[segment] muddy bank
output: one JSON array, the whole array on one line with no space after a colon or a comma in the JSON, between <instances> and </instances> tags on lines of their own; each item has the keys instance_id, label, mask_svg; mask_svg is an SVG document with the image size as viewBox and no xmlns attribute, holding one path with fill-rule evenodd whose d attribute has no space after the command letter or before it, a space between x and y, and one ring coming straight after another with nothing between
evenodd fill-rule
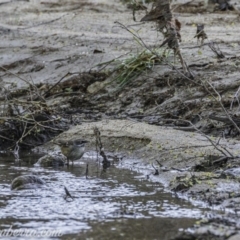
<instances>
[{"instance_id":1,"label":"muddy bank","mask_svg":"<svg viewBox=\"0 0 240 240\"><path fill-rule=\"evenodd\" d=\"M239 159L240 154L238 141L234 140L221 140L217 147L213 145L212 140L215 144L217 139L211 138L211 141L201 134L197 133L189 133L165 127L161 127L127 120L105 120L105 121L86 123L76 126L58 136L59 139L70 139L83 138L88 140L87 151L95 149L95 136L92 128L97 127L101 133L101 137L105 151L117 156L124 156L121 159L123 165L127 165L130 169L138 171L142 169L145 176L155 182L160 182L169 190L175 192L176 196L186 198L196 205L204 205L209 207L215 209L211 216L200 222L195 226L196 231L190 233L186 233L175 239L189 239L190 236L202 239L206 239L206 237L213 237L208 239L225 239L238 232L238 214L240 194L239 179L240 172ZM51 151L57 147L49 142L46 146L35 149L38 151ZM224 152L234 153L234 157L223 155ZM133 159L130 162L126 159Z\"/></svg>"},{"instance_id":2,"label":"muddy bank","mask_svg":"<svg viewBox=\"0 0 240 240\"><path fill-rule=\"evenodd\" d=\"M196 205L203 204L216 210L211 217L199 222L195 227L197 231L182 234L175 239L187 239L197 237L200 239L225 239L238 232L238 214L240 194L239 179L240 168L239 163L239 143L235 140L221 140L217 148L204 136L198 133L189 133L165 127L161 127L127 120L106 120L101 122L89 123L83 123L58 136L61 139L68 139L83 137L90 141L86 149L91 150L95 148L95 137L92 129L97 126L100 131L105 151L110 152L114 155L124 156L121 161L124 163L125 159L137 159L131 163L127 162L131 168L138 171L142 168L145 169L146 178L161 182L168 190L175 192L176 196L187 198ZM225 156L221 151L225 152L226 150L234 154L235 158ZM215 138L210 139L215 142Z\"/></svg>"},{"instance_id":3,"label":"muddy bank","mask_svg":"<svg viewBox=\"0 0 240 240\"><path fill-rule=\"evenodd\" d=\"M207 183L212 178L211 183L214 190L214 177L222 175L223 180L224 178L223 167L229 168L235 166L235 168L238 161L238 156L240 156L239 143L234 140L221 140L217 146L214 145L218 139L211 138L211 142L204 135L197 133L190 133L165 127L161 127L127 120L105 120L100 122L83 123L68 130L58 136L57 139L63 139L67 140L72 139L83 138L89 141L86 147L86 151L91 150L95 148L95 137L93 129L97 127L101 133L101 138L103 143L104 149L108 152L125 155L129 158L142 159L143 163L147 163L151 166L152 163L157 166L159 161L166 169L159 175L163 182L169 189L173 182L175 176L178 176L179 183L182 175L190 180L191 172L195 172L197 178L202 178L198 185L204 184L204 175ZM52 149L56 145L52 142L45 146L37 148L40 151L46 148ZM215 184L224 184L224 180L220 183L217 178ZM227 156L228 153L234 153L234 160L230 155ZM212 171L212 176L207 173Z\"/></svg>"},{"instance_id":4,"label":"muddy bank","mask_svg":"<svg viewBox=\"0 0 240 240\"><path fill-rule=\"evenodd\" d=\"M222 130L225 136L237 137L239 133L223 112L223 106L236 121L239 113L237 100L239 83L238 74L239 69L238 28L238 13L233 11L229 12L214 11L210 12L205 8L204 12L193 17L190 13L175 13L182 25L182 53L195 77L191 82L177 71L182 72L181 65L177 60L174 64L177 70L173 71L167 62L155 63L152 68L144 71L137 77L121 88L115 74L111 72L122 61L136 55L145 49L135 41L133 35L120 27L116 22L120 22L135 32L139 32L141 39L151 48L156 48L163 39L154 29L154 23L135 23L132 18L132 10L118 0L111 4L105 1L87 1L80 3L73 1L50 2L40 1L37 5L34 1L26 2L19 1L2 4L0 10L2 15L1 54L0 62L1 66L2 89L1 110L4 116L19 115L16 109L31 109L36 108L35 101L40 100L46 104L48 112L56 117L71 118L76 125L82 121L101 120L107 117L124 119L130 117L136 120L158 125L188 127L194 130L189 123L181 120L191 121L199 129L206 133L218 136ZM205 28L208 38L203 47L199 48L195 37L197 23L205 23ZM135 19L139 21L146 12L138 11ZM16 101L15 99L30 100L31 106ZM174 58L171 51L166 60L173 64ZM180 1L175 4L185 4L182 9L187 11L189 5ZM207 44L214 41L215 53ZM221 102L219 102L215 90L221 94ZM15 10L15 15L8 14L11 8ZM35 142L39 144L47 140L43 138ZM66 129L60 126L60 132ZM217 56L222 52L223 58ZM43 111L41 106L39 111Z\"/></svg>"}]
</instances>

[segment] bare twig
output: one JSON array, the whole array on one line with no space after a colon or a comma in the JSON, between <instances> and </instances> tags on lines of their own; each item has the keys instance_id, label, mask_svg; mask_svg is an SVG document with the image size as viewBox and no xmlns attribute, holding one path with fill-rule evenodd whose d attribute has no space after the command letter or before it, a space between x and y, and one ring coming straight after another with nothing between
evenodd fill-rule
<instances>
[{"instance_id":1,"label":"bare twig","mask_svg":"<svg viewBox=\"0 0 240 240\"><path fill-rule=\"evenodd\" d=\"M49 89L44 93L44 97L48 97L48 95L52 89L56 87L63 79L69 75L71 75L73 74L70 74L68 71L64 76L60 78L60 80L56 83ZM77 74L79 74L78 72Z\"/></svg>"},{"instance_id":2,"label":"bare twig","mask_svg":"<svg viewBox=\"0 0 240 240\"><path fill-rule=\"evenodd\" d=\"M217 95L218 99L209 91L208 92L214 97L215 101L219 103L223 111L230 121L232 123L239 133L240 133L240 129L236 123L234 122L232 118L228 113L226 109L223 105L222 100L221 102L222 97L221 96L214 87L208 80L207 82L211 88L215 93ZM207 87L205 89L209 90L207 88Z\"/></svg>"},{"instance_id":3,"label":"bare twig","mask_svg":"<svg viewBox=\"0 0 240 240\"><path fill-rule=\"evenodd\" d=\"M89 170L88 169L89 165L87 163L86 168L86 173L85 171L86 180L88 177L88 172Z\"/></svg>"},{"instance_id":4,"label":"bare twig","mask_svg":"<svg viewBox=\"0 0 240 240\"><path fill-rule=\"evenodd\" d=\"M240 86L237 91L234 95L234 97L232 101L230 106L230 110L233 110L234 99L235 101L235 98L240 108L240 103L239 99L238 95L239 97Z\"/></svg>"},{"instance_id":5,"label":"bare twig","mask_svg":"<svg viewBox=\"0 0 240 240\"><path fill-rule=\"evenodd\" d=\"M195 84L195 85L199 85L202 86L202 85L194 81L189 77L185 74L180 71L172 64L166 59L161 56L155 51L148 47L141 37L129 29L123 24L117 21L115 23L119 25L124 29L133 35L136 40L137 38L137 40L140 44L154 55L159 58L159 59L170 67L187 80ZM187 64L186 67L188 68ZM184 61L183 58L182 61ZM189 68L188 71L190 71ZM191 73L190 75L192 75Z\"/></svg>"},{"instance_id":6,"label":"bare twig","mask_svg":"<svg viewBox=\"0 0 240 240\"><path fill-rule=\"evenodd\" d=\"M229 150L224 147L220 145L219 146L219 141L216 143L208 136L205 134L199 129L190 121L186 120L177 120L178 121L182 121L187 123L191 125L196 131L206 138L207 138L207 140L211 143L214 148L220 152L225 156L234 158L234 156ZM165 119L164 119L166 121L170 119ZM174 120L175 122L176 120ZM174 119L171 119L172 120Z\"/></svg>"},{"instance_id":7,"label":"bare twig","mask_svg":"<svg viewBox=\"0 0 240 240\"><path fill-rule=\"evenodd\" d=\"M97 152L99 152L99 153L103 158L103 162L102 160L103 166L103 168L108 168L110 166L110 162L107 157L104 151L104 150L101 140L100 132L98 128L96 127L94 127L93 132L94 130L94 134L96 138L96 144Z\"/></svg>"},{"instance_id":8,"label":"bare twig","mask_svg":"<svg viewBox=\"0 0 240 240\"><path fill-rule=\"evenodd\" d=\"M19 147L18 142L17 142L14 149L13 154L14 156L16 161L20 161L19 154Z\"/></svg>"},{"instance_id":9,"label":"bare twig","mask_svg":"<svg viewBox=\"0 0 240 240\"><path fill-rule=\"evenodd\" d=\"M37 89L36 85L35 85L31 83L27 80L21 77L5 68L1 66L0 67L1 69L9 73L18 78L26 83L31 87L34 89L35 89L36 93L38 93L38 89ZM38 95L42 101L46 101L45 100L39 93Z\"/></svg>"},{"instance_id":10,"label":"bare twig","mask_svg":"<svg viewBox=\"0 0 240 240\"><path fill-rule=\"evenodd\" d=\"M218 45L217 45L213 42L209 42L208 45L211 50L217 55L217 57L221 59L221 58L225 58L225 57L221 50L220 50Z\"/></svg>"},{"instance_id":11,"label":"bare twig","mask_svg":"<svg viewBox=\"0 0 240 240\"><path fill-rule=\"evenodd\" d=\"M155 167L153 163L152 162L152 166L154 169L155 170L154 175L159 175L159 170Z\"/></svg>"}]
</instances>

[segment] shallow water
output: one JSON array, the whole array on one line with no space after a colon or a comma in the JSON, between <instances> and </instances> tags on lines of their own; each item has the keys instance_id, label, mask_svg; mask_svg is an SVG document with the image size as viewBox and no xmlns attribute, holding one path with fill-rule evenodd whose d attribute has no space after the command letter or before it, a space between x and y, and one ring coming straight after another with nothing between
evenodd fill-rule
<instances>
[{"instance_id":1,"label":"shallow water","mask_svg":"<svg viewBox=\"0 0 240 240\"><path fill-rule=\"evenodd\" d=\"M5 156L0 158L0 188L1 192L0 199L0 230L11 231L19 230L26 231L26 229L37 231L33 234L38 234L42 238L45 230L49 230L43 238L47 239L57 235L57 239L164 239L169 239L175 235L179 229L186 228L190 226L199 218L203 215L203 210L192 206L191 204L181 199L176 198L169 193L165 193L161 184L148 181L146 177L128 169L123 169L121 162L116 164L105 171L102 170L101 166L97 163L95 158L85 158L72 166L56 169L50 168L34 167L32 159L37 159L37 156L29 156L22 159L21 167L11 156ZM17 191L10 191L10 182L16 177L25 174L32 174L40 176L46 183L46 187L40 189L36 189ZM64 186L66 186L73 198L65 198ZM87 162L89 165L89 174L87 179L85 175L86 167ZM28 239L36 239L29 233ZM0 237L5 233L0 231ZM25 239L24 233L21 233L23 239ZM5 238L11 238L6 233ZM21 239L19 235L16 239Z\"/></svg>"}]
</instances>

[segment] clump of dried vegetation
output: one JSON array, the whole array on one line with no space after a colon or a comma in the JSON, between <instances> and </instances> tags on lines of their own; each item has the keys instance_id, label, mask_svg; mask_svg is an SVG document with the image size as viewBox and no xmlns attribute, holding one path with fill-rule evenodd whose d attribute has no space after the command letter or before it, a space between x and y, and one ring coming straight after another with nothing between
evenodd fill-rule
<instances>
[{"instance_id":1,"label":"clump of dried vegetation","mask_svg":"<svg viewBox=\"0 0 240 240\"><path fill-rule=\"evenodd\" d=\"M113 70L113 79L118 83L118 87L121 88L123 87L139 76L143 74L145 74L149 73L155 65L162 63L165 58L165 60L169 57L170 53L168 50L158 49L154 49L151 51L147 49L143 49L143 50L136 54L130 54L124 59L115 61L116 65L114 69Z\"/></svg>"},{"instance_id":2,"label":"clump of dried vegetation","mask_svg":"<svg viewBox=\"0 0 240 240\"><path fill-rule=\"evenodd\" d=\"M67 125L62 120L61 116L60 116L50 108L47 105L44 101L36 100L28 100L25 98L19 99L14 98L10 99L6 99L1 105L0 136L0 141L1 151L7 148L14 148L16 144L26 148L33 147L46 142L61 132L67 129Z\"/></svg>"}]
</instances>

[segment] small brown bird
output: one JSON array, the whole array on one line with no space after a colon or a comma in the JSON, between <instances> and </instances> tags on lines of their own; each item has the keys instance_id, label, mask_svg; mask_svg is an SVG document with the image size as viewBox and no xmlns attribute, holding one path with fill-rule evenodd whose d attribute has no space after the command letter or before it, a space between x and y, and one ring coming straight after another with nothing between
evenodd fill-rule
<instances>
[{"instance_id":1,"label":"small brown bird","mask_svg":"<svg viewBox=\"0 0 240 240\"><path fill-rule=\"evenodd\" d=\"M85 151L85 145L88 141L80 139L75 139L77 140L71 140L67 141L63 140L59 140L55 143L58 144L60 146L62 153L66 156L68 161L68 166L69 164L69 160L71 160L73 165L73 161L80 159L83 155Z\"/></svg>"},{"instance_id":2,"label":"small brown bird","mask_svg":"<svg viewBox=\"0 0 240 240\"><path fill-rule=\"evenodd\" d=\"M197 44L198 44L200 37L201 39L201 45L203 45L204 41L204 40L208 38L207 35L204 30L204 24L197 24L197 31L195 36L193 37L196 38L197 36Z\"/></svg>"}]
</instances>

